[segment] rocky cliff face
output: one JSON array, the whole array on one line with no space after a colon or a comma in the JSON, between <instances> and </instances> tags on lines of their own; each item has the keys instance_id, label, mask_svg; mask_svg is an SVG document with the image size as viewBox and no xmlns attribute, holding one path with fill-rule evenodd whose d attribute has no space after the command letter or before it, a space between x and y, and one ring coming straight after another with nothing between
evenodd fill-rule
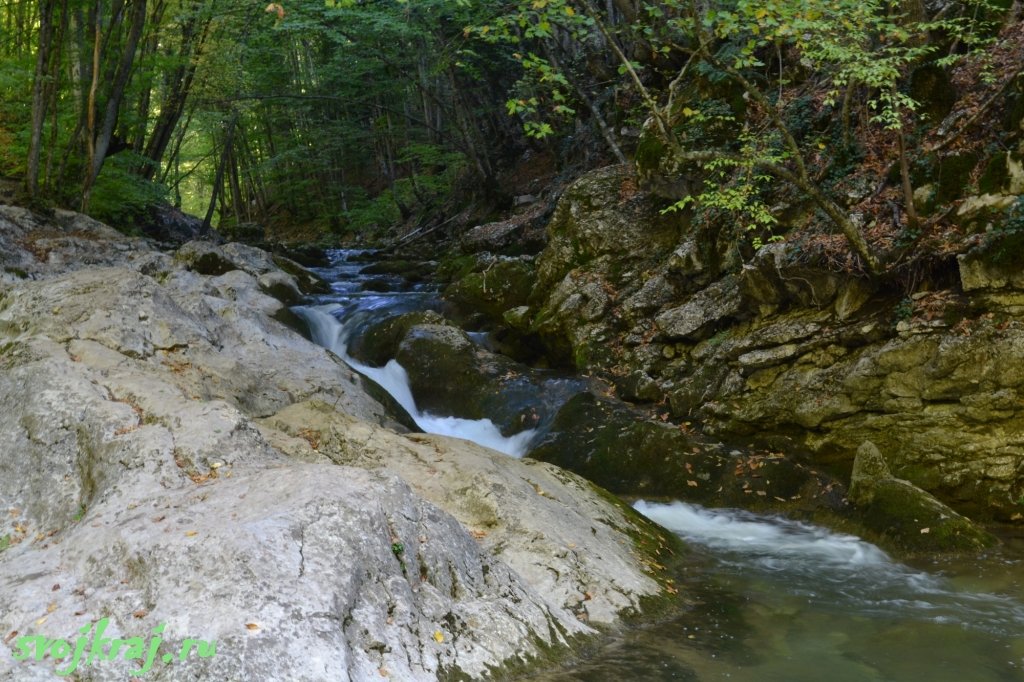
<instances>
[{"instance_id":1,"label":"rocky cliff face","mask_svg":"<svg viewBox=\"0 0 1024 682\"><path fill-rule=\"evenodd\" d=\"M188 244L170 255L73 213L46 218L5 206L0 211L0 259L5 271L0 288L0 517L0 680L41 680L69 667L70 657L13 660L19 638L37 634L74 643L84 627L108 618L107 637L147 637L163 624L161 657L147 676L156 679L420 680L480 677L511 666L542 665L668 592L655 548L672 546L672 539L578 477L548 465L518 461L451 438L398 435L384 427L392 423L344 363L277 320L289 320L284 303L312 283L283 272L264 252L239 245ZM144 663L122 657L78 668L82 679L121 679ZM216 641L216 656L162 663L187 638Z\"/></svg>"},{"instance_id":2,"label":"rocky cliff face","mask_svg":"<svg viewBox=\"0 0 1024 682\"><path fill-rule=\"evenodd\" d=\"M944 274L922 282L910 294L861 277L801 263L790 246L772 243L745 260L728 241L690 229L684 219L660 214L660 200L636 191L627 168L609 168L585 175L565 193L549 227L549 245L537 259L538 278L529 310L514 310L521 327L543 338L553 352L571 358L580 369L600 369L616 379L622 395L638 402L666 400L677 418L698 420L707 434L727 442L760 443L773 449L806 454L811 461L847 478L859 446L871 440L883 453L894 473L971 516L1021 521L1024 503L1024 262L1004 256L1014 245L1016 233L993 231L949 264Z\"/></svg>"}]
</instances>

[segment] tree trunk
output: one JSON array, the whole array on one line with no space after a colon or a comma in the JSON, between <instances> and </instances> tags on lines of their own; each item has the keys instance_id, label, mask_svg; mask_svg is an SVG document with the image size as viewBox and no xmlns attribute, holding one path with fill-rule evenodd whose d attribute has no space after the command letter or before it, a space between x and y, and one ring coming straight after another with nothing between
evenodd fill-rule
<instances>
[{"instance_id":1,"label":"tree trunk","mask_svg":"<svg viewBox=\"0 0 1024 682\"><path fill-rule=\"evenodd\" d=\"M203 231L209 230L219 194L222 190L224 178L225 169L233 142L235 129L238 118L238 114L236 110L232 115L227 127L224 144L214 181L212 187L212 194L208 209L203 222Z\"/></svg>"},{"instance_id":2,"label":"tree trunk","mask_svg":"<svg viewBox=\"0 0 1024 682\"><path fill-rule=\"evenodd\" d=\"M94 183L102 168L118 118L121 104L146 20L146 0L133 0L129 32L115 74L105 109L102 128L91 145L92 150L91 161L83 186L82 197L82 212L86 212Z\"/></svg>"},{"instance_id":3,"label":"tree trunk","mask_svg":"<svg viewBox=\"0 0 1024 682\"><path fill-rule=\"evenodd\" d=\"M26 176L26 189L30 199L34 199L38 191L38 180L43 128L45 120L48 88L46 86L48 71L47 67L52 47L54 0L39 0L40 25L38 47L34 79L31 115L31 127Z\"/></svg>"}]
</instances>

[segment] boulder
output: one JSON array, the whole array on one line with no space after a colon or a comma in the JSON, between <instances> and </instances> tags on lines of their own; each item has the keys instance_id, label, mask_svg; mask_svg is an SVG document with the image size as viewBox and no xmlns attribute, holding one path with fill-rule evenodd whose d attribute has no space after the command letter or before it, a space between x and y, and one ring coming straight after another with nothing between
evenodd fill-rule
<instances>
[{"instance_id":1,"label":"boulder","mask_svg":"<svg viewBox=\"0 0 1024 682\"><path fill-rule=\"evenodd\" d=\"M423 436L407 439L386 430L383 409L360 390L358 377L335 357L273 320L283 304L261 292L258 253L233 253L243 266L207 276L135 244L101 268L80 267L63 273L50 262L33 265L35 277L5 284L0 292L0 504L0 629L9 648L34 635L71 641L102 622L106 637L163 639L154 668L137 659L84 662L73 672L71 657L0 657L0 680L41 680L66 671L90 680L119 680L142 668L151 679L477 679L549 663L653 604L670 605L666 563L680 543L580 479L550 466L518 461L458 440ZM166 664L187 638L216 644L216 651Z\"/></svg>"},{"instance_id":2,"label":"boulder","mask_svg":"<svg viewBox=\"0 0 1024 682\"><path fill-rule=\"evenodd\" d=\"M396 358L407 372L411 390L419 409L428 413L472 419L490 418L506 436L531 428L550 417L550 407L540 399L544 391L538 379L506 357L492 353L473 343L461 329L445 324L419 324L410 327L399 347Z\"/></svg>"},{"instance_id":3,"label":"boulder","mask_svg":"<svg viewBox=\"0 0 1024 682\"><path fill-rule=\"evenodd\" d=\"M861 513L862 524L883 538L883 542L909 552L947 552L976 551L997 543L994 537L923 490L909 482L893 476L881 452L872 442L866 440L858 449L854 462L848 496Z\"/></svg>"},{"instance_id":4,"label":"boulder","mask_svg":"<svg viewBox=\"0 0 1024 682\"><path fill-rule=\"evenodd\" d=\"M724 323L741 315L741 300L736 280L731 276L722 279L703 289L684 304L660 313L655 319L657 326L668 339L697 339L709 336Z\"/></svg>"},{"instance_id":5,"label":"boulder","mask_svg":"<svg viewBox=\"0 0 1024 682\"><path fill-rule=\"evenodd\" d=\"M676 243L685 224L676 214L661 214L662 203L645 194L637 192L630 170L623 166L612 166L585 174L565 191L548 226L548 244L538 259L538 295L545 295L571 270L602 256L614 256L618 267L624 267L631 261L646 261L659 252L670 252Z\"/></svg>"},{"instance_id":6,"label":"boulder","mask_svg":"<svg viewBox=\"0 0 1024 682\"><path fill-rule=\"evenodd\" d=\"M826 509L838 509L838 498L824 493L832 489L827 478L783 456L769 453L730 451L720 444L709 442L676 425L650 419L647 415L620 402L582 392L573 397L560 409L546 434L530 452L529 457L556 464L575 472L616 493L632 497L665 497L713 506L738 506L767 510L783 509L790 513L809 513Z\"/></svg>"},{"instance_id":7,"label":"boulder","mask_svg":"<svg viewBox=\"0 0 1024 682\"><path fill-rule=\"evenodd\" d=\"M490 262L481 270L470 273L450 284L444 291L444 297L464 313L482 313L492 321L501 321L506 311L527 303L533 290L535 279L535 271L531 258L499 258Z\"/></svg>"},{"instance_id":8,"label":"boulder","mask_svg":"<svg viewBox=\"0 0 1024 682\"><path fill-rule=\"evenodd\" d=\"M167 205L159 205L149 210L149 220L143 220L139 226L143 233L152 238L162 242L168 242L174 244L183 244L193 240L202 239L215 243L220 243L224 240L214 229L205 225L202 219L185 213L178 208Z\"/></svg>"}]
</instances>

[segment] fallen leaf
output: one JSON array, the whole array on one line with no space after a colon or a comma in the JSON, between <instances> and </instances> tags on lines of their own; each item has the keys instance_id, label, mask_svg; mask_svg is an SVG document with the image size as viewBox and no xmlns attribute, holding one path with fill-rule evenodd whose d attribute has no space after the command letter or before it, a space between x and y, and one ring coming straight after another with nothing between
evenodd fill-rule
<instances>
[{"instance_id":1,"label":"fallen leaf","mask_svg":"<svg viewBox=\"0 0 1024 682\"><path fill-rule=\"evenodd\" d=\"M690 487L698 487L699 485L697 481L693 480L687 480L687 485Z\"/></svg>"},{"instance_id":2,"label":"fallen leaf","mask_svg":"<svg viewBox=\"0 0 1024 682\"><path fill-rule=\"evenodd\" d=\"M259 630L260 628L259 624L253 623L246 623L245 626L248 630L252 631Z\"/></svg>"},{"instance_id":3,"label":"fallen leaf","mask_svg":"<svg viewBox=\"0 0 1024 682\"><path fill-rule=\"evenodd\" d=\"M445 638L444 637L443 633L439 630L435 632L433 636L434 640L438 643L443 643Z\"/></svg>"},{"instance_id":4,"label":"fallen leaf","mask_svg":"<svg viewBox=\"0 0 1024 682\"><path fill-rule=\"evenodd\" d=\"M190 530L185 532L185 536L188 537L193 537L197 535L199 531L191 530Z\"/></svg>"},{"instance_id":5,"label":"fallen leaf","mask_svg":"<svg viewBox=\"0 0 1024 682\"><path fill-rule=\"evenodd\" d=\"M132 613L134 618L140 619L145 617L149 612L145 609L139 609Z\"/></svg>"},{"instance_id":6,"label":"fallen leaf","mask_svg":"<svg viewBox=\"0 0 1024 682\"><path fill-rule=\"evenodd\" d=\"M476 539L481 539L487 536L487 532L480 530L471 530L470 533L471 536Z\"/></svg>"},{"instance_id":7,"label":"fallen leaf","mask_svg":"<svg viewBox=\"0 0 1024 682\"><path fill-rule=\"evenodd\" d=\"M48 605L47 609L47 613L52 613L56 611L58 607L56 603L57 602L52 602Z\"/></svg>"},{"instance_id":8,"label":"fallen leaf","mask_svg":"<svg viewBox=\"0 0 1024 682\"><path fill-rule=\"evenodd\" d=\"M19 634L19 630L12 630L5 638L3 641L5 645L15 638Z\"/></svg>"},{"instance_id":9,"label":"fallen leaf","mask_svg":"<svg viewBox=\"0 0 1024 682\"><path fill-rule=\"evenodd\" d=\"M388 677L390 674L386 667L380 667L378 671L381 676L384 677Z\"/></svg>"},{"instance_id":10,"label":"fallen leaf","mask_svg":"<svg viewBox=\"0 0 1024 682\"><path fill-rule=\"evenodd\" d=\"M930 533L930 528L922 528L920 531L921 534L925 534Z\"/></svg>"}]
</instances>

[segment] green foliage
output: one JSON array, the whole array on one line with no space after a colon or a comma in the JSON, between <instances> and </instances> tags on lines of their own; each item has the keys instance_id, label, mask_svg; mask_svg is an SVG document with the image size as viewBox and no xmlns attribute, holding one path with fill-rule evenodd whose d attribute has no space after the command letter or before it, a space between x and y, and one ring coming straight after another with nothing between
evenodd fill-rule
<instances>
[{"instance_id":1,"label":"green foliage","mask_svg":"<svg viewBox=\"0 0 1024 682\"><path fill-rule=\"evenodd\" d=\"M133 232L139 222L147 220L153 206L167 201L167 188L139 177L135 171L140 158L133 153L125 151L110 158L105 165L96 183L90 208L90 215L122 231Z\"/></svg>"}]
</instances>

